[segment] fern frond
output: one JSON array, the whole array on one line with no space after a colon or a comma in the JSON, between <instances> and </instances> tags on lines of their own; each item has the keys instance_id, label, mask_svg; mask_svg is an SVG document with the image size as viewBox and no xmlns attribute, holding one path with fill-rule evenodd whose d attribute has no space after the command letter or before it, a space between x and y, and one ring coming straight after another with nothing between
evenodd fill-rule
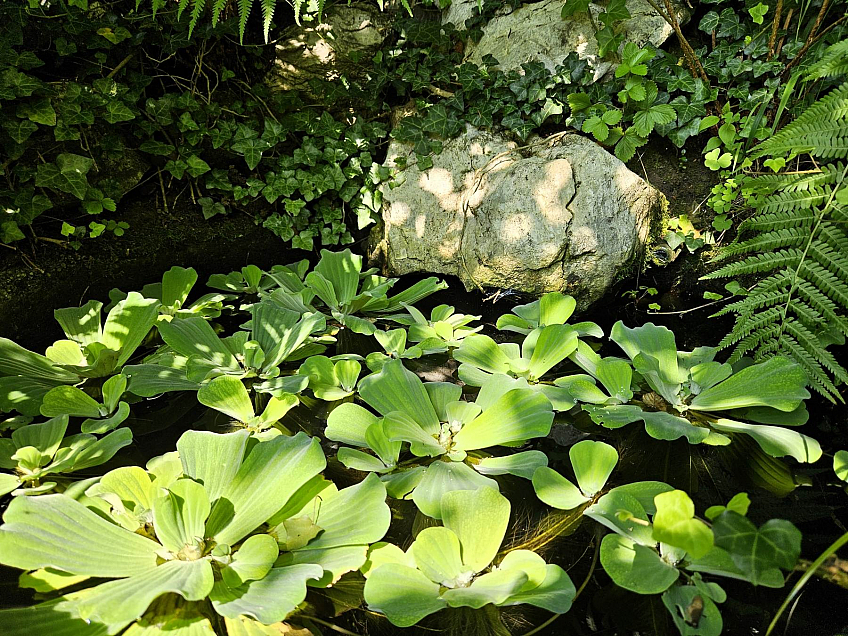
<instances>
[{"instance_id":1,"label":"fern frond","mask_svg":"<svg viewBox=\"0 0 848 636\"><path fill-rule=\"evenodd\" d=\"M204 8L205 0L193 0L194 4L193 5L188 35L190 38L200 16Z\"/></svg>"},{"instance_id":2,"label":"fern frond","mask_svg":"<svg viewBox=\"0 0 848 636\"><path fill-rule=\"evenodd\" d=\"M802 278L814 284L836 303L848 309L848 286L831 272L820 264L809 261L805 261L801 266L799 273Z\"/></svg>"},{"instance_id":3,"label":"fern frond","mask_svg":"<svg viewBox=\"0 0 848 636\"><path fill-rule=\"evenodd\" d=\"M703 276L704 279L710 279L732 277L763 272L780 268L797 266L802 257L802 251L794 248L781 250L777 252L750 256L741 261L729 264L716 271Z\"/></svg>"},{"instance_id":4,"label":"fern frond","mask_svg":"<svg viewBox=\"0 0 848 636\"><path fill-rule=\"evenodd\" d=\"M814 187L807 190L783 191L765 198L757 207L758 212L765 213L778 212L802 209L806 210L818 206L827 201L830 196L831 192L829 188L816 188Z\"/></svg>"},{"instance_id":5,"label":"fern frond","mask_svg":"<svg viewBox=\"0 0 848 636\"><path fill-rule=\"evenodd\" d=\"M780 329L778 324L773 324L765 328L756 330L743 339L739 341L734 350L726 362L732 364L737 362L748 352L759 347L768 340L775 337L779 332ZM778 310L774 310L779 314Z\"/></svg>"},{"instance_id":6,"label":"fern frond","mask_svg":"<svg viewBox=\"0 0 848 636\"><path fill-rule=\"evenodd\" d=\"M293 4L294 14L296 24L300 25L300 18L302 14L302 10L304 3L305 5L306 0L293 0Z\"/></svg>"},{"instance_id":7,"label":"fern frond","mask_svg":"<svg viewBox=\"0 0 848 636\"><path fill-rule=\"evenodd\" d=\"M848 284L848 253L839 254L832 246L825 242L820 240L815 240L810 244L809 254L820 264L844 282Z\"/></svg>"},{"instance_id":8,"label":"fern frond","mask_svg":"<svg viewBox=\"0 0 848 636\"><path fill-rule=\"evenodd\" d=\"M263 32L265 41L267 44L269 37L269 32L276 5L276 0L261 0L261 6L263 17Z\"/></svg>"},{"instance_id":9,"label":"fern frond","mask_svg":"<svg viewBox=\"0 0 848 636\"><path fill-rule=\"evenodd\" d=\"M794 337L796 341L808 351L813 358L841 382L848 382L848 372L835 359L831 352L822 346L818 338L802 324L792 318L788 318L784 324L785 331Z\"/></svg>"},{"instance_id":10,"label":"fern frond","mask_svg":"<svg viewBox=\"0 0 848 636\"><path fill-rule=\"evenodd\" d=\"M828 325L833 326L844 335L848 336L848 320L838 313L839 309L837 305L814 285L804 280L799 280L796 290L797 295L814 308L823 316Z\"/></svg>"},{"instance_id":11,"label":"fern frond","mask_svg":"<svg viewBox=\"0 0 848 636\"><path fill-rule=\"evenodd\" d=\"M818 237L825 241L836 250L844 254L848 254L848 236L845 232L848 228L843 223L841 226L831 221L823 221L819 228L819 233Z\"/></svg>"},{"instance_id":12,"label":"fern frond","mask_svg":"<svg viewBox=\"0 0 848 636\"><path fill-rule=\"evenodd\" d=\"M781 316L781 312L777 307L773 307L759 314L752 318L745 316L740 316L731 332L725 336L719 344L719 348L725 348L740 341L744 342L753 335L762 331L771 324L777 323ZM756 346L759 342L755 343L748 343L746 351Z\"/></svg>"},{"instance_id":13,"label":"fern frond","mask_svg":"<svg viewBox=\"0 0 848 636\"><path fill-rule=\"evenodd\" d=\"M224 8L226 7L228 0L214 0L214 3L212 7L212 23L213 29L217 24L221 14Z\"/></svg>"},{"instance_id":14,"label":"fern frond","mask_svg":"<svg viewBox=\"0 0 848 636\"><path fill-rule=\"evenodd\" d=\"M794 121L784 127L777 133L754 148L751 154L752 158L758 158L767 155L807 152L824 157L845 157L848 152L848 136L845 132L845 120L848 115L848 82L845 82L809 107ZM844 144L844 155L840 149Z\"/></svg>"},{"instance_id":15,"label":"fern frond","mask_svg":"<svg viewBox=\"0 0 848 636\"><path fill-rule=\"evenodd\" d=\"M238 0L239 22L239 35L240 43L243 43L244 33L247 21L252 5L253 0Z\"/></svg>"},{"instance_id":16,"label":"fern frond","mask_svg":"<svg viewBox=\"0 0 848 636\"><path fill-rule=\"evenodd\" d=\"M792 336L784 334L778 347L777 351L785 354L800 364L807 374L811 387L831 402L842 401L837 389L825 372L822 366L811 353L797 342Z\"/></svg>"},{"instance_id":17,"label":"fern frond","mask_svg":"<svg viewBox=\"0 0 848 636\"><path fill-rule=\"evenodd\" d=\"M820 59L809 67L806 72L806 79L812 80L843 75L848 75L848 38L830 46L824 51Z\"/></svg>"},{"instance_id":18,"label":"fern frond","mask_svg":"<svg viewBox=\"0 0 848 636\"><path fill-rule=\"evenodd\" d=\"M798 227L802 227L806 228L809 234L809 228L818 218L817 214L810 212L799 213L793 209L787 211L770 213L755 216L745 220L739 226L738 231L742 233L750 231L768 231Z\"/></svg>"},{"instance_id":19,"label":"fern frond","mask_svg":"<svg viewBox=\"0 0 848 636\"><path fill-rule=\"evenodd\" d=\"M190 0L179 0L177 11L177 20L179 20L185 10L188 6Z\"/></svg>"},{"instance_id":20,"label":"fern frond","mask_svg":"<svg viewBox=\"0 0 848 636\"><path fill-rule=\"evenodd\" d=\"M713 261L722 260L734 256L756 252L764 252L790 246L801 246L809 236L809 231L805 231L805 228L786 228L763 233L745 241L729 245L717 254Z\"/></svg>"}]
</instances>

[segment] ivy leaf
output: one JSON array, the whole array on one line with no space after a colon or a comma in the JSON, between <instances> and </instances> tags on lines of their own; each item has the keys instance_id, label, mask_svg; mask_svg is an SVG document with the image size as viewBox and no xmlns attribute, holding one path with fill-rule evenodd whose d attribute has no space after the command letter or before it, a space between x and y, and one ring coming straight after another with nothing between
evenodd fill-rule
<instances>
[{"instance_id":1,"label":"ivy leaf","mask_svg":"<svg viewBox=\"0 0 848 636\"><path fill-rule=\"evenodd\" d=\"M638 134L643 137L647 137L653 130L655 125L660 124L666 124L675 120L677 116L673 107L668 104L656 104L647 109L641 110L634 115L633 124Z\"/></svg>"},{"instance_id":2,"label":"ivy leaf","mask_svg":"<svg viewBox=\"0 0 848 636\"><path fill-rule=\"evenodd\" d=\"M192 177L196 178L211 170L210 166L196 155L191 155L186 161L186 170Z\"/></svg>"},{"instance_id":3,"label":"ivy leaf","mask_svg":"<svg viewBox=\"0 0 848 636\"><path fill-rule=\"evenodd\" d=\"M233 144L231 149L244 155L244 157L249 169L252 170L256 168L260 162L262 158L263 151L271 147L266 141L259 139L253 138L251 139L243 139Z\"/></svg>"},{"instance_id":4,"label":"ivy leaf","mask_svg":"<svg viewBox=\"0 0 848 636\"><path fill-rule=\"evenodd\" d=\"M707 33L710 33L714 31L718 25L719 21L719 16L717 12L713 11L709 11L702 19L699 24L699 29Z\"/></svg>"},{"instance_id":5,"label":"ivy leaf","mask_svg":"<svg viewBox=\"0 0 848 636\"><path fill-rule=\"evenodd\" d=\"M58 156L55 164L42 164L38 166L36 177L36 186L51 188L72 194L82 201L88 189L86 175L93 165L93 160L79 155L64 153Z\"/></svg>"},{"instance_id":6,"label":"ivy leaf","mask_svg":"<svg viewBox=\"0 0 848 636\"><path fill-rule=\"evenodd\" d=\"M610 26L606 26L595 34L599 47L599 55L602 57L606 56L607 54L616 50L624 39L624 34L616 34L614 30Z\"/></svg>"},{"instance_id":7,"label":"ivy leaf","mask_svg":"<svg viewBox=\"0 0 848 636\"><path fill-rule=\"evenodd\" d=\"M522 141L526 140L529 135L535 128L534 123L523 119L519 111L514 111L502 119L502 123L503 125L516 133Z\"/></svg>"},{"instance_id":8,"label":"ivy leaf","mask_svg":"<svg viewBox=\"0 0 848 636\"><path fill-rule=\"evenodd\" d=\"M734 511L726 510L713 521L713 531L716 545L729 553L734 563L748 578L755 585L767 580L780 577L779 569L790 570L794 567L800 553L801 543L801 533L790 521L779 519L769 520L758 529L750 520Z\"/></svg>"},{"instance_id":9,"label":"ivy leaf","mask_svg":"<svg viewBox=\"0 0 848 636\"><path fill-rule=\"evenodd\" d=\"M114 124L120 122L127 121L135 119L135 115L129 107L123 102L119 100L113 100L108 103L106 107L106 111L102 116L107 123Z\"/></svg>"},{"instance_id":10,"label":"ivy leaf","mask_svg":"<svg viewBox=\"0 0 848 636\"><path fill-rule=\"evenodd\" d=\"M567 0L563 6L561 12L562 19L566 19L578 12L587 12L591 0Z\"/></svg>"},{"instance_id":11,"label":"ivy leaf","mask_svg":"<svg viewBox=\"0 0 848 636\"><path fill-rule=\"evenodd\" d=\"M441 138L448 139L456 135L462 130L463 124L457 117L453 110L448 110L443 104L438 104L430 108L424 121L424 126L426 130Z\"/></svg>"},{"instance_id":12,"label":"ivy leaf","mask_svg":"<svg viewBox=\"0 0 848 636\"><path fill-rule=\"evenodd\" d=\"M0 242L7 244L20 240L24 240L25 236L16 222L11 220L0 223Z\"/></svg>"},{"instance_id":13,"label":"ivy leaf","mask_svg":"<svg viewBox=\"0 0 848 636\"><path fill-rule=\"evenodd\" d=\"M631 15L626 5L626 0L610 0L604 12L600 14L599 18L607 27L611 27L616 22L629 19Z\"/></svg>"},{"instance_id":14,"label":"ivy leaf","mask_svg":"<svg viewBox=\"0 0 848 636\"><path fill-rule=\"evenodd\" d=\"M57 119L55 110L53 108L49 98L42 98L28 104L24 105L18 109L18 115L27 117L31 121L40 124L51 126L55 126Z\"/></svg>"},{"instance_id":15,"label":"ivy leaf","mask_svg":"<svg viewBox=\"0 0 848 636\"><path fill-rule=\"evenodd\" d=\"M37 125L31 121L22 119L20 120L10 120L3 123L4 128L12 139L14 141L19 144L23 144L30 136L34 132L38 129Z\"/></svg>"},{"instance_id":16,"label":"ivy leaf","mask_svg":"<svg viewBox=\"0 0 848 636\"><path fill-rule=\"evenodd\" d=\"M6 86L14 93L13 97L26 97L31 96L33 92L41 87L42 83L38 80L14 69L8 68L2 73L2 82L0 82L0 87Z\"/></svg>"},{"instance_id":17,"label":"ivy leaf","mask_svg":"<svg viewBox=\"0 0 848 636\"><path fill-rule=\"evenodd\" d=\"M175 179L181 180L184 176L187 166L186 162L181 159L171 160L165 164L164 169L170 173Z\"/></svg>"},{"instance_id":18,"label":"ivy leaf","mask_svg":"<svg viewBox=\"0 0 848 636\"><path fill-rule=\"evenodd\" d=\"M175 149L172 145L153 140L145 140L139 147L140 150L147 153L160 156L167 156L172 154Z\"/></svg>"},{"instance_id":19,"label":"ivy leaf","mask_svg":"<svg viewBox=\"0 0 848 636\"><path fill-rule=\"evenodd\" d=\"M567 100L572 113L576 113L589 108L592 106L592 101L589 95L581 92L582 93L572 93L567 96Z\"/></svg>"}]
</instances>

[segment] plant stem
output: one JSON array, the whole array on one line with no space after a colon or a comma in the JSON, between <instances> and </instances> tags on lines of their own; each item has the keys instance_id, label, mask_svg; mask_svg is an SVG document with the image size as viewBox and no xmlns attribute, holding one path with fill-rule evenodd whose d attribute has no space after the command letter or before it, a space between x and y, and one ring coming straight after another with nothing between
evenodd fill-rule
<instances>
[{"instance_id":1,"label":"plant stem","mask_svg":"<svg viewBox=\"0 0 848 636\"><path fill-rule=\"evenodd\" d=\"M781 616L792 601L798 594L810 578L814 575L825 560L831 555L848 542L848 533L845 533L832 544L809 566L807 570L792 589L778 610L774 618L771 622L766 632L765 636L770 636L777 624Z\"/></svg>"}]
</instances>

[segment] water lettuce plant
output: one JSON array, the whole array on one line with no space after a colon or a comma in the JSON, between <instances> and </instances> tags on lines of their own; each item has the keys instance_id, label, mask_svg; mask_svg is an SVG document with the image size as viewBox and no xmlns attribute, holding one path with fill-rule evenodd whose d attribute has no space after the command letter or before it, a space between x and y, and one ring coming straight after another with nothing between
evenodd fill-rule
<instances>
[{"instance_id":1,"label":"water lettuce plant","mask_svg":"<svg viewBox=\"0 0 848 636\"><path fill-rule=\"evenodd\" d=\"M65 436L69 421L68 415L60 415L44 422L25 425L13 431L10 438L0 438L0 469L13 472L0 472L0 497L10 492L14 495L32 495L45 493L66 487L74 481L73 473L100 465L108 461L122 448L130 444L132 440L132 433L125 427L100 438L87 432Z\"/></svg>"},{"instance_id":2,"label":"water lettuce plant","mask_svg":"<svg viewBox=\"0 0 848 636\"><path fill-rule=\"evenodd\" d=\"M348 355L342 355L329 358L325 356L310 356L298 369L297 375L308 378L308 387L313 393L316 398L332 402L353 395L361 372L361 364L355 357Z\"/></svg>"},{"instance_id":3,"label":"water lettuce plant","mask_svg":"<svg viewBox=\"0 0 848 636\"><path fill-rule=\"evenodd\" d=\"M682 634L705 634L716 636L722 632L722 619L717 604L726 600L726 593L717 583L704 581L703 576L722 576L769 587L783 587L784 581L782 570L792 570L800 553L801 534L790 521L771 519L758 529L746 516L750 502L746 493L739 493L724 506L714 506L704 511L709 523L695 516L695 506L688 494L662 482L653 481L635 482L605 490L606 484L619 459L614 448L602 442L584 440L571 447L569 454L577 485L548 467L539 467L533 475L534 489L541 500L554 508L576 511L613 531L603 537L600 547L600 562L616 585L639 594L662 594L662 600ZM693 624L686 612L695 596L701 596L703 611Z\"/></svg>"},{"instance_id":4,"label":"water lettuce plant","mask_svg":"<svg viewBox=\"0 0 848 636\"><path fill-rule=\"evenodd\" d=\"M453 358L459 362L458 377L464 382L472 386L480 386L493 374L504 374L525 380L533 389L545 395L557 411L567 411L576 404L568 390L543 378L556 366L568 358L577 349L579 333L571 325L553 324L532 329L520 345L512 342L497 343L488 336L480 334L471 335L463 339L459 347L453 351Z\"/></svg>"},{"instance_id":5,"label":"water lettuce plant","mask_svg":"<svg viewBox=\"0 0 848 636\"><path fill-rule=\"evenodd\" d=\"M103 434L115 429L130 416L130 407L128 403L121 400L127 388L127 378L123 375L119 374L111 377L100 386L100 393L104 402L100 403L83 390L74 386L64 385L53 388L45 394L40 409L40 414L49 417L66 416L87 418L80 424L81 432Z\"/></svg>"},{"instance_id":6,"label":"water lettuce plant","mask_svg":"<svg viewBox=\"0 0 848 636\"><path fill-rule=\"evenodd\" d=\"M442 340L448 348L458 347L462 339L481 330L484 326L470 327L471 322L480 320L481 316L476 316L456 313L454 307L444 304L438 305L431 310L430 319L426 318L424 314L412 305L404 303L407 314L395 314L386 318L407 327L409 342L419 343L429 340Z\"/></svg>"},{"instance_id":7,"label":"water lettuce plant","mask_svg":"<svg viewBox=\"0 0 848 636\"><path fill-rule=\"evenodd\" d=\"M479 489L445 492L440 499L442 525L423 529L406 552L392 544L376 544L371 551L364 572L366 579L364 597L370 610L383 613L396 626L407 627L446 607L465 607L479 609L488 604L499 606L530 604L558 614L568 612L576 593L574 585L564 570L557 565L547 564L541 556L529 550L511 550L495 564L508 526L511 507L509 501L495 490L484 487Z\"/></svg>"},{"instance_id":8,"label":"water lettuce plant","mask_svg":"<svg viewBox=\"0 0 848 636\"><path fill-rule=\"evenodd\" d=\"M408 336L407 330L400 328L385 331L377 330L372 334L383 349L385 353L377 351L368 354L365 359L367 367L374 372L380 371L385 363L391 359L416 359L426 355L447 352L448 344L440 338L427 338L411 346L407 346Z\"/></svg>"},{"instance_id":9,"label":"water lettuce plant","mask_svg":"<svg viewBox=\"0 0 848 636\"><path fill-rule=\"evenodd\" d=\"M300 314L281 307L269 299L251 305L250 331L242 330L227 338L220 338L208 321L198 317L158 323L157 328L168 349L157 353L142 364L127 366L124 372L130 379L129 391L141 396L150 396L173 390L196 390L203 384L219 376L227 375L251 381L251 390L278 396L283 393L295 393L306 387L306 379L280 375L283 363L299 361L313 354L324 352L325 346L315 341L322 335L326 325L324 316L319 313Z\"/></svg>"},{"instance_id":10,"label":"water lettuce plant","mask_svg":"<svg viewBox=\"0 0 848 636\"><path fill-rule=\"evenodd\" d=\"M107 378L119 371L135 352L155 323L158 313L158 300L145 298L137 292L132 292L109 311L105 321L101 324L102 303L93 300L80 307L55 310L54 314L66 336L49 347L44 356L30 351L5 338L0 338L0 410L17 411L26 415L38 415L44 395L56 386L80 384L91 378Z\"/></svg>"},{"instance_id":11,"label":"water lettuce plant","mask_svg":"<svg viewBox=\"0 0 848 636\"><path fill-rule=\"evenodd\" d=\"M538 299L529 303L513 307L512 313L501 315L496 322L497 329L505 331L511 331L526 335L537 328L551 325L566 324L576 308L576 301L573 297L557 292L552 292L543 295ZM604 337L603 331L597 324L589 321L584 321L570 325L582 336Z\"/></svg>"},{"instance_id":12,"label":"water lettuce plant","mask_svg":"<svg viewBox=\"0 0 848 636\"><path fill-rule=\"evenodd\" d=\"M178 440L178 451L153 466L153 474L138 468L107 474L81 502L64 495L15 498L6 510L0 530L0 563L33 572L42 585L61 579L60 589L73 582L76 590L35 607L0 611L5 633L91 633L116 634L142 618L162 595L178 595L174 616L156 615L157 623L185 615L202 622L203 606L229 622L268 625L284 620L305 598L307 581L331 581L364 565L368 544L383 537L391 520L383 485L375 477L343 490L330 490L318 475L326 463L318 441L301 434L252 443L246 430L224 435L189 431ZM140 528L135 532L121 525L125 510L130 507ZM316 491L325 493L317 515ZM235 623L227 632L240 634Z\"/></svg>"},{"instance_id":13,"label":"water lettuce plant","mask_svg":"<svg viewBox=\"0 0 848 636\"><path fill-rule=\"evenodd\" d=\"M684 437L691 443L725 445L731 443L732 435L743 434L753 438L764 452L774 457L790 456L800 462L816 462L823 453L817 441L790 428L807 422L807 412L803 401L811 396L806 388L807 376L801 367L785 358L776 357L760 363L736 367L715 361L716 348L700 347L690 352L677 351L674 333L666 328L649 323L630 330L619 321L612 328L610 339L619 345L631 361L602 358L587 346L579 347L571 358L588 373L559 379L555 383L564 387L578 400L594 422L608 428L618 428L637 421L644 422L647 433L656 439L672 440Z\"/></svg>"},{"instance_id":14,"label":"water lettuce plant","mask_svg":"<svg viewBox=\"0 0 848 636\"><path fill-rule=\"evenodd\" d=\"M210 319L219 317L224 306L224 302L234 298L233 294L210 293L204 295L186 306L186 302L198 278L196 269L173 266L163 274L161 282L144 285L141 290L141 295L146 298L159 300L159 320L170 320L175 317L180 318L195 316L200 316ZM128 295L118 289L113 289L108 293L112 302L109 307L125 299Z\"/></svg>"},{"instance_id":15,"label":"water lettuce plant","mask_svg":"<svg viewBox=\"0 0 848 636\"><path fill-rule=\"evenodd\" d=\"M529 388L525 381L498 374L488 379L473 402L461 401L462 389L456 384L440 382L423 382L398 360L390 360L381 370L360 380L359 396L380 415L354 403L341 404L331 411L324 436L347 445L338 450L338 458L347 468L380 474L391 497L412 499L422 513L440 519L442 494L455 490L498 489L497 481L485 475L511 474L529 479L537 467L548 462L543 452L529 451L492 456L482 451L503 445L518 446L530 439L547 436L553 420L553 412L547 398Z\"/></svg>"},{"instance_id":16,"label":"water lettuce plant","mask_svg":"<svg viewBox=\"0 0 848 636\"><path fill-rule=\"evenodd\" d=\"M362 270L363 258L347 249L340 252L321 251L321 258L312 271L305 275L299 288L295 279L288 278L289 294L277 292L273 296L283 303L285 296L289 296L289 304L309 306L313 304L342 326L356 333L371 335L377 329L368 317L378 317L398 311L406 304L412 304L446 287L446 283L432 277L420 281L398 294L388 297L387 292L399 280L375 275L376 269Z\"/></svg>"}]
</instances>

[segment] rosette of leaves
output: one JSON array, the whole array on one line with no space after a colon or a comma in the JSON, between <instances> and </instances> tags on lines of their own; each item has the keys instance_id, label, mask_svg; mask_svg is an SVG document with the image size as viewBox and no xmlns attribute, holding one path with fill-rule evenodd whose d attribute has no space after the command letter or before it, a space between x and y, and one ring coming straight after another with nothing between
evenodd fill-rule
<instances>
[{"instance_id":1,"label":"rosette of leaves","mask_svg":"<svg viewBox=\"0 0 848 636\"><path fill-rule=\"evenodd\" d=\"M572 315L576 307L576 302L573 297L556 292L551 292L532 302L527 304L515 306L510 314L501 315L497 320L496 325L497 329L504 331L513 331L526 336L539 327L565 324ZM586 336L603 337L603 331L596 323L585 321L571 325L577 332L579 336Z\"/></svg>"},{"instance_id":2,"label":"rosette of leaves","mask_svg":"<svg viewBox=\"0 0 848 636\"><path fill-rule=\"evenodd\" d=\"M229 337L220 338L208 321L200 317L158 323L158 330L167 347L153 355L140 365L130 365L123 371L130 379L129 391L147 397L174 390L196 390L219 376L230 376L248 382L252 391L280 397L284 394L294 394L306 387L307 381L305 377L283 374L281 368L285 363L294 362L323 351L325 347L315 341L326 329L326 320L320 313L300 314L281 307L271 300L264 300L251 306L250 331L242 330ZM235 387L232 383L226 385L221 382L220 386Z\"/></svg>"},{"instance_id":3,"label":"rosette of leaves","mask_svg":"<svg viewBox=\"0 0 848 636\"><path fill-rule=\"evenodd\" d=\"M34 607L0 612L5 633L80 633L115 634L138 622L163 624L175 615L156 615L159 597L175 600L177 616L198 623L199 633L213 633L209 617L215 617L232 636L282 621L306 598L306 582L331 579L364 564L368 544L382 537L391 521L383 486L376 478L340 491L330 490L317 475L326 466L319 442L302 434L251 444L246 431L226 435L189 431L178 442L178 455L164 458L154 475L136 467L109 474L80 502L63 495L15 498L5 513L0 532L1 562L28 571L44 585L61 578L60 588L74 582L76 590ZM112 518L115 505L133 510L144 523L136 533ZM324 493L320 519L303 510L313 503L316 491Z\"/></svg>"},{"instance_id":4,"label":"rosette of leaves","mask_svg":"<svg viewBox=\"0 0 848 636\"><path fill-rule=\"evenodd\" d=\"M783 587L784 579L781 569L792 570L799 555L801 534L789 521L772 519L758 529L746 516L750 502L745 492L738 494L725 506L713 506L704 513L712 525L696 517L694 504L686 493L661 482L634 482L605 491L606 484L619 459L614 448L604 443L585 440L571 447L569 454L577 485L550 468L540 466L533 475L533 486L543 503L562 510L574 510L613 531L601 540L600 563L618 586L640 594L662 594L662 600L682 634L720 635L723 621L717 605L727 599L724 591L717 583L703 581L702 575L722 576L770 587ZM687 612L696 596L701 596L703 610L694 622Z\"/></svg>"},{"instance_id":5,"label":"rosette of leaves","mask_svg":"<svg viewBox=\"0 0 848 636\"><path fill-rule=\"evenodd\" d=\"M551 324L534 328L525 338L522 344L507 342L498 344L489 336L477 334L466 337L458 348L453 351L453 358L459 362L458 375L461 380L470 386L480 386L493 374L504 374L525 380L533 390L543 393L557 411L567 411L576 404L568 389L557 385L559 380L550 381L545 377L553 368L568 358L577 349L579 332L572 326L564 324Z\"/></svg>"},{"instance_id":6,"label":"rosette of leaves","mask_svg":"<svg viewBox=\"0 0 848 636\"><path fill-rule=\"evenodd\" d=\"M277 287L282 287L295 292L298 287L292 283L296 280L302 281L309 268L309 261L304 259L295 263L283 266L279 265L274 266L269 272L265 272L255 265L249 265L236 272L232 272L226 275L222 274L211 275L207 282L207 286L233 294L246 295L257 295Z\"/></svg>"},{"instance_id":7,"label":"rosette of leaves","mask_svg":"<svg viewBox=\"0 0 848 636\"><path fill-rule=\"evenodd\" d=\"M116 304L108 313L105 322L101 324L102 302L90 301L81 307L54 310L54 314L67 338L53 343L43 356L25 349L7 339L0 339L0 409L30 415L38 415L43 398L48 391L60 385L76 385L92 378L106 378L116 373L131 357L147 335L157 318L159 301L145 298L140 293L132 292L124 300Z\"/></svg>"},{"instance_id":8,"label":"rosette of leaves","mask_svg":"<svg viewBox=\"0 0 848 636\"><path fill-rule=\"evenodd\" d=\"M380 416L355 403L340 404L329 416L324 436L347 445L339 449L338 458L347 468L380 474L391 497L412 499L420 511L429 517L440 518L441 495L452 490L498 489L497 481L485 475L510 474L529 479L537 467L548 464L544 453L532 450L492 457L482 450L503 445L516 446L549 433L553 418L550 403L543 395L530 389L525 381L494 374L482 387L475 402L461 401L462 389L456 384L440 382L422 382L415 374L404 368L400 360L386 362L380 372L364 377L359 384L359 397Z\"/></svg>"},{"instance_id":9,"label":"rosette of leaves","mask_svg":"<svg viewBox=\"0 0 848 636\"><path fill-rule=\"evenodd\" d=\"M373 548L363 571L366 577L364 596L370 610L384 613L391 623L399 627L411 626L427 616L447 607L464 607L479 609L486 605L504 606L530 604L558 614L568 612L576 593L573 582L559 566L545 563L544 558L529 550L512 550L494 565L507 529L510 513L510 502L495 490L485 488L447 492L440 499L442 525L423 529L406 552L392 544L378 544Z\"/></svg>"},{"instance_id":10,"label":"rosette of leaves","mask_svg":"<svg viewBox=\"0 0 848 636\"><path fill-rule=\"evenodd\" d=\"M383 317L402 308L406 304L412 304L438 291L446 288L447 284L433 276L418 282L407 289L391 297L387 296L388 291L399 279L375 275L376 269L362 270L362 257L347 249L340 252L321 251L321 258L316 266L303 279L304 289L293 290L289 295L296 297L291 302L322 305L322 311L341 325L356 333L372 335L376 329L370 317ZM278 302L285 302L279 297Z\"/></svg>"},{"instance_id":11,"label":"rosette of leaves","mask_svg":"<svg viewBox=\"0 0 848 636\"><path fill-rule=\"evenodd\" d=\"M10 492L14 495L35 495L66 487L75 480L72 473L100 465L108 461L122 448L132 443L132 435L129 429L120 429L100 438L88 433L83 433L64 437L70 420L66 414L49 419L45 422L25 425L13 431L10 438L0 438L0 469L13 471L12 473L0 472L0 496Z\"/></svg>"},{"instance_id":12,"label":"rosette of leaves","mask_svg":"<svg viewBox=\"0 0 848 636\"><path fill-rule=\"evenodd\" d=\"M403 304L409 314L397 314L386 318L406 326L408 333L407 338L410 342L418 343L431 340L442 340L448 348L458 347L462 339L483 329L482 325L475 327L468 326L472 321L480 320L481 316L477 316L455 313L455 307L444 304L439 305L432 309L429 320L420 310L411 305Z\"/></svg>"},{"instance_id":13,"label":"rosette of leaves","mask_svg":"<svg viewBox=\"0 0 848 636\"><path fill-rule=\"evenodd\" d=\"M566 377L558 381L578 400L594 422L608 428L618 428L637 421L644 422L647 434L656 439L672 440L684 437L692 444L728 445L733 435L742 434L752 437L765 453L773 457L791 456L799 462L812 463L819 459L822 451L817 441L790 428L804 424L808 416L803 400L811 396L806 389L807 377L802 368L787 359L778 357L742 368L714 361L717 348L700 347L690 352L677 351L674 333L666 328L649 323L634 329L626 328L620 320L613 327L610 338L620 346L630 359L631 363L618 359L602 359L587 346L580 347L573 360L589 374Z\"/></svg>"},{"instance_id":14,"label":"rosette of leaves","mask_svg":"<svg viewBox=\"0 0 848 636\"><path fill-rule=\"evenodd\" d=\"M127 387L127 378L120 374L111 377L100 387L103 403L99 402L83 390L74 386L63 385L53 388L45 394L40 410L45 417L67 416L85 418L80 427L81 432L101 434L114 430L130 416L130 405L121 399Z\"/></svg>"},{"instance_id":15,"label":"rosette of leaves","mask_svg":"<svg viewBox=\"0 0 848 636\"><path fill-rule=\"evenodd\" d=\"M367 355L365 359L367 365L370 370L376 372L380 371L385 363L392 359L416 359L426 355L445 352L449 349L446 342L438 338L427 338L411 346L407 346L408 334L405 329L401 328L386 331L376 330L373 335L385 352L373 352Z\"/></svg>"},{"instance_id":16,"label":"rosette of leaves","mask_svg":"<svg viewBox=\"0 0 848 636\"><path fill-rule=\"evenodd\" d=\"M311 389L316 398L330 402L343 399L353 394L361 371L360 356L347 354L332 357L320 356L312 356L305 361L298 370L297 374L308 378L308 388Z\"/></svg>"},{"instance_id":17,"label":"rosette of leaves","mask_svg":"<svg viewBox=\"0 0 848 636\"><path fill-rule=\"evenodd\" d=\"M199 316L209 319L219 317L226 301L232 299L232 295L216 293L206 294L187 305L186 302L197 280L197 272L192 268L185 268L174 266L163 274L161 282L149 284L142 287L141 294L146 298L156 299L160 302L159 309L159 319L168 321L175 317L180 318ZM113 304L125 299L127 294L117 289L111 289L108 295Z\"/></svg>"}]
</instances>

